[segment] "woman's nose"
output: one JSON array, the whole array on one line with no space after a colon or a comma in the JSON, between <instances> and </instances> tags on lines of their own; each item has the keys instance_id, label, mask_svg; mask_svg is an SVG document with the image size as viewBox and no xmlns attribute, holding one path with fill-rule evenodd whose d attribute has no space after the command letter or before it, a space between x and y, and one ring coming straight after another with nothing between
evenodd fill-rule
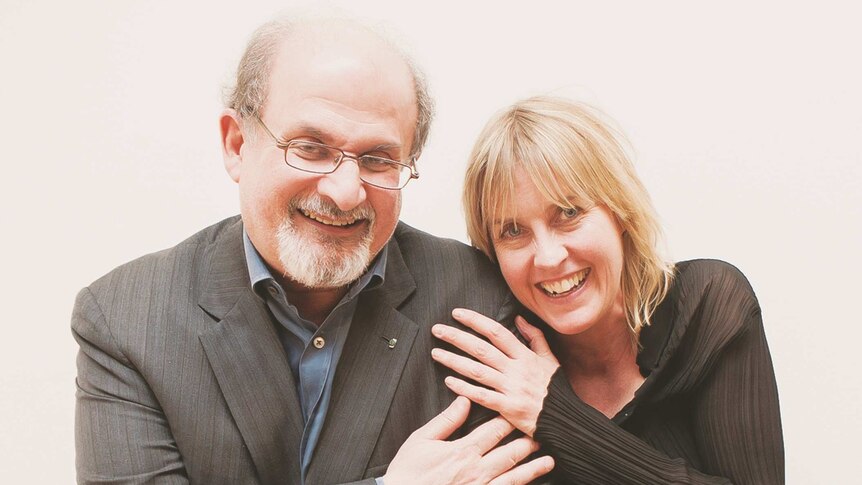
<instances>
[{"instance_id":1,"label":"woman's nose","mask_svg":"<svg viewBox=\"0 0 862 485\"><path fill-rule=\"evenodd\" d=\"M545 268L552 268L561 264L567 258L567 248L554 236L550 234L536 239L534 242L535 249L534 262L534 266Z\"/></svg>"}]
</instances>

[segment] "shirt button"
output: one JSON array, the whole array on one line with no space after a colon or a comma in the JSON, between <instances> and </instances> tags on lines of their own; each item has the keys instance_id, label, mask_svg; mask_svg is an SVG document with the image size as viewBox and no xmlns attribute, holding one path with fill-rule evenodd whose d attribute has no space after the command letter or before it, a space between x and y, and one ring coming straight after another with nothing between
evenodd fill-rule
<instances>
[{"instance_id":1,"label":"shirt button","mask_svg":"<svg viewBox=\"0 0 862 485\"><path fill-rule=\"evenodd\" d=\"M268 289L269 293L273 296L278 296L278 291L276 287L274 286L270 286Z\"/></svg>"},{"instance_id":2,"label":"shirt button","mask_svg":"<svg viewBox=\"0 0 862 485\"><path fill-rule=\"evenodd\" d=\"M324 347L325 345L325 341L323 337L318 336L313 339L313 344L315 348L320 349Z\"/></svg>"}]
</instances>

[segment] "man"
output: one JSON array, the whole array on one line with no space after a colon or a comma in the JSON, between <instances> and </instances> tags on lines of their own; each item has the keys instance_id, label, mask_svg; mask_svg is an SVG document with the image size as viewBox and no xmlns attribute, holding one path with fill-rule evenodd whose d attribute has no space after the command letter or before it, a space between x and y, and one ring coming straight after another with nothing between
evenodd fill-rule
<instances>
[{"instance_id":1,"label":"man","mask_svg":"<svg viewBox=\"0 0 862 485\"><path fill-rule=\"evenodd\" d=\"M226 171L239 186L241 218L232 218L205 229L173 248L135 260L114 270L79 293L71 325L79 345L76 438L78 480L85 483L340 483L384 477L386 483L478 483L496 480L523 484L550 468L546 460L510 468L536 448L525 437L493 449L512 427L495 417L456 441L444 442L466 419L469 406L461 397L440 414L453 397L443 386L444 370L430 363L431 324L449 319L452 308L469 307L508 323L513 310L508 292L487 261L473 250L452 241L440 241L398 222L402 187L417 174L415 161L427 136L431 108L421 79L399 50L372 33L345 22L282 23L268 23L255 34L239 66L236 87L220 120Z\"/></svg>"}]
</instances>

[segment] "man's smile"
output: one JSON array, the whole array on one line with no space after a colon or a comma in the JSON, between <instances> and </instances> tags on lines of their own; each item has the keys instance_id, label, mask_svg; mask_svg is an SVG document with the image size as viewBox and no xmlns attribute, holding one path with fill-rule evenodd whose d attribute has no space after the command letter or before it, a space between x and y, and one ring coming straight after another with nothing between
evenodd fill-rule
<instances>
[{"instance_id":1,"label":"man's smile","mask_svg":"<svg viewBox=\"0 0 862 485\"><path fill-rule=\"evenodd\" d=\"M333 218L320 213L305 209L299 209L299 212L306 217L322 224L337 227L344 227L353 225L366 221L366 219L350 215L340 218Z\"/></svg>"}]
</instances>

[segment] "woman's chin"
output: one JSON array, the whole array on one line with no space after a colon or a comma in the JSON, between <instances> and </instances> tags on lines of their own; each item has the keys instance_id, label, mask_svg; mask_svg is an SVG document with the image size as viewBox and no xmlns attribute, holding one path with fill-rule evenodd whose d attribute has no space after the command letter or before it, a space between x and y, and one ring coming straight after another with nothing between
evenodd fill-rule
<instances>
[{"instance_id":1,"label":"woman's chin","mask_svg":"<svg viewBox=\"0 0 862 485\"><path fill-rule=\"evenodd\" d=\"M575 311L567 314L559 314L556 312L544 312L539 315L547 325L557 333L561 335L577 335L591 328L594 320L578 314L583 312Z\"/></svg>"}]
</instances>

